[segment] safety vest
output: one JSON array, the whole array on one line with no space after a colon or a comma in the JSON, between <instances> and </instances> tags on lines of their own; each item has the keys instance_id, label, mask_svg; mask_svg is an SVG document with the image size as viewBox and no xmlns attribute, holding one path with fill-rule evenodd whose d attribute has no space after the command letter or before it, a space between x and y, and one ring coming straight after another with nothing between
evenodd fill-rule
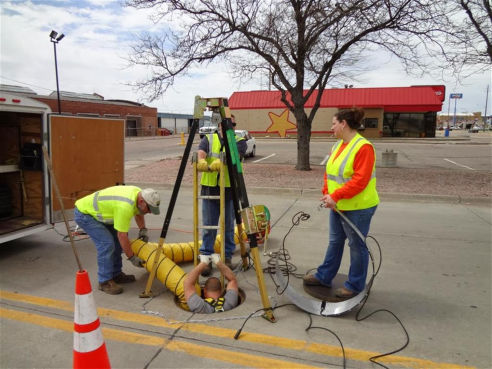
<instances>
[{"instance_id":1,"label":"safety vest","mask_svg":"<svg viewBox=\"0 0 492 369\"><path fill-rule=\"evenodd\" d=\"M354 172L353 165L356 154L363 145L368 144L374 149L371 143L366 139L357 133L335 160L335 156L343 142L343 139L336 143L332 149L332 152L326 166L328 193L331 194L336 190L340 188L351 179ZM376 166L375 161L371 178L365 189L350 199L342 199L337 202L337 208L340 210L357 210L366 209L375 206L380 202L376 188L376 179L375 168Z\"/></svg>"},{"instance_id":2,"label":"safety vest","mask_svg":"<svg viewBox=\"0 0 492 369\"><path fill-rule=\"evenodd\" d=\"M132 217L139 213L137 206L137 196L141 189L135 186L114 186L96 192L80 199L75 202L75 206L80 212L90 215L97 220L106 224L113 224L116 230L122 232L128 232Z\"/></svg>"},{"instance_id":3,"label":"safety vest","mask_svg":"<svg viewBox=\"0 0 492 369\"><path fill-rule=\"evenodd\" d=\"M209 152L207 155L206 160L209 165L215 160L220 158L220 151L225 152L225 147L226 146L222 147L219 137L217 133L213 133L206 136L209 142ZM214 187L218 185L219 172L203 172L201 179L201 185L205 186ZM227 167L224 168L225 178L225 187L230 187L229 173L228 172Z\"/></svg>"},{"instance_id":4,"label":"safety vest","mask_svg":"<svg viewBox=\"0 0 492 369\"><path fill-rule=\"evenodd\" d=\"M204 299L206 302L214 308L215 312L224 312L224 308L223 306L225 301L225 297L221 297L217 299L209 298Z\"/></svg>"}]
</instances>

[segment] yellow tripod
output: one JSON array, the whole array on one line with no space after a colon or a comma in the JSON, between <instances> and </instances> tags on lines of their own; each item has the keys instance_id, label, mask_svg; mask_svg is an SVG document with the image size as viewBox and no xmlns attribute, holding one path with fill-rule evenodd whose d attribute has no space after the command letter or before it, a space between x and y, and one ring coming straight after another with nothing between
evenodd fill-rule
<instances>
[{"instance_id":1,"label":"yellow tripod","mask_svg":"<svg viewBox=\"0 0 492 369\"><path fill-rule=\"evenodd\" d=\"M243 270L248 267L246 248L242 236L243 231L242 227L241 216L247 218L248 226L246 230L250 243L250 252L253 260L264 311L263 317L271 322L276 322L268 297L265 285L264 277L257 245L258 226L253 225L253 220L259 218L259 214L249 204L242 171L242 166L237 147L234 131L232 127L230 111L227 98L202 98L196 95L195 99L194 116L195 121L203 118L205 110L212 111L212 117L220 117L222 125L222 136L224 141L225 153L225 163L223 159L221 167L226 167L228 171L235 211L236 222L238 229L243 265ZM222 246L220 252L224 252L224 237L221 237ZM198 234L198 228L194 231ZM198 189L198 182L196 186Z\"/></svg>"}]
</instances>

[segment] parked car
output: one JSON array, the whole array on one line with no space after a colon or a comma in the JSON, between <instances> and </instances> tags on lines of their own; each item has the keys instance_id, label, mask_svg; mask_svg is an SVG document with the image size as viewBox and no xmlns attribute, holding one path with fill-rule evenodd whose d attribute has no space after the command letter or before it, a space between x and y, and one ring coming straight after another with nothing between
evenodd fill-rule
<instances>
[{"instance_id":1,"label":"parked car","mask_svg":"<svg viewBox=\"0 0 492 369\"><path fill-rule=\"evenodd\" d=\"M235 130L235 132L236 136L245 138L247 143L247 147L245 155L247 157L254 157L256 153L256 142L255 138L251 136L249 132L246 130Z\"/></svg>"},{"instance_id":2,"label":"parked car","mask_svg":"<svg viewBox=\"0 0 492 369\"><path fill-rule=\"evenodd\" d=\"M158 130L158 134L162 136L166 136L174 134L173 133L173 131L169 129L165 128L159 128Z\"/></svg>"},{"instance_id":3,"label":"parked car","mask_svg":"<svg viewBox=\"0 0 492 369\"><path fill-rule=\"evenodd\" d=\"M199 128L199 132L200 138L203 138L205 135L216 132L217 130L217 125L213 125L213 124L211 125L205 125Z\"/></svg>"}]
</instances>

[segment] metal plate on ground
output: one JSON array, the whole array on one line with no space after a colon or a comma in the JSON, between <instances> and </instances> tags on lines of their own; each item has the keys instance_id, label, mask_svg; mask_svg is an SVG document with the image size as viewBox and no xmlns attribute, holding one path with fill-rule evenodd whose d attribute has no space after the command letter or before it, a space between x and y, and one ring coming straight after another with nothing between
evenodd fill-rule
<instances>
[{"instance_id":1,"label":"metal plate on ground","mask_svg":"<svg viewBox=\"0 0 492 369\"><path fill-rule=\"evenodd\" d=\"M335 296L335 290L344 286L344 282L348 279L347 275L343 274L337 274L332 281L332 287L307 285L304 282L303 285L304 291L308 294L318 299L327 301L328 302L338 302L343 301L348 299L346 298L340 298Z\"/></svg>"},{"instance_id":2,"label":"metal plate on ground","mask_svg":"<svg viewBox=\"0 0 492 369\"><path fill-rule=\"evenodd\" d=\"M352 298L346 300L335 302L328 301L323 299L321 300L317 299L317 300L310 299L302 295L291 287L281 271L280 271L278 254L277 253L276 262L276 266L274 278L278 284L280 289L283 289L288 298L298 307L303 310L312 314L323 316L333 316L342 314L353 309L363 301L367 294L368 287Z\"/></svg>"}]
</instances>

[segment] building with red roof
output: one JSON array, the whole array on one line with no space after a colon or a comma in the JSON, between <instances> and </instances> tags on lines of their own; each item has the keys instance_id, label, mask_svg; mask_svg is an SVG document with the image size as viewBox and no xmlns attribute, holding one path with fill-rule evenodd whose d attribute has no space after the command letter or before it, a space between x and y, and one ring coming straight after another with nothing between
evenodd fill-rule
<instances>
[{"instance_id":1,"label":"building with red roof","mask_svg":"<svg viewBox=\"0 0 492 369\"><path fill-rule=\"evenodd\" d=\"M321 100L319 109L312 124L312 136L324 136L331 135L331 124L334 114L340 110L354 107L363 108L365 116L360 132L367 137L379 137L383 136L402 137L435 137L437 112L441 111L443 102L445 98L445 86L441 85L426 86L330 89L324 90ZM295 137L297 133L297 126L295 116L282 104L280 91L249 91L233 93L229 100L229 107L235 116L238 123L238 129L246 129L258 136L283 137ZM316 97L314 93L307 102L305 108L308 115L314 103Z\"/></svg>"}]
</instances>

